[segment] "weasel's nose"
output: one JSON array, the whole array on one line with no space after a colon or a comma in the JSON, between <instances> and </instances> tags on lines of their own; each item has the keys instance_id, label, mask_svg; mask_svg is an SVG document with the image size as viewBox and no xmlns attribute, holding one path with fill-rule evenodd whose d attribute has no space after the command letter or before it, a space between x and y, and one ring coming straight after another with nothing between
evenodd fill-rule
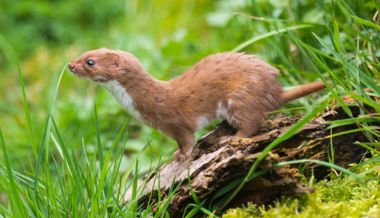
<instances>
[{"instance_id":1,"label":"weasel's nose","mask_svg":"<svg viewBox=\"0 0 380 218\"><path fill-rule=\"evenodd\" d=\"M69 62L68 67L70 70L71 71L73 71L75 67L75 65L71 63L70 64Z\"/></svg>"}]
</instances>

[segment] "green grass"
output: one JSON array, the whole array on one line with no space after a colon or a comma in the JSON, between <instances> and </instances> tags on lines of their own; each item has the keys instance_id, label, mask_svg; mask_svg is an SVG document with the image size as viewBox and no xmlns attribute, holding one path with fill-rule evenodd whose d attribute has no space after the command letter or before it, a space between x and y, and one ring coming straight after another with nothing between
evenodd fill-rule
<instances>
[{"instance_id":1,"label":"green grass","mask_svg":"<svg viewBox=\"0 0 380 218\"><path fill-rule=\"evenodd\" d=\"M169 160L176 147L174 141L130 118L107 92L73 76L65 68L66 63L83 51L98 47L109 47L123 49L135 53L154 76L161 79L169 79L179 74L205 55L222 51L233 50L256 54L281 70L281 82L286 88L319 79L327 83L327 90L285 105L280 111L287 114L301 113L305 116L297 124L267 147L246 176L220 189L214 197L222 200L211 205L192 192L194 202L186 207L183 217L241 217L245 214L255 217L276 217L285 216L303 217L376 216L379 212L379 144L380 130L372 124L379 121L380 103L372 98L380 96L379 80L380 76L379 63L380 49L379 3L374 0L364 2L359 0L343 1L336 0L316 1L200 1L196 4L191 1L168 1L164 4L153 0L141 1L119 1L118 10L113 11L112 4L101 3L101 9L91 11L79 19L76 14L84 13L81 8L74 7L76 1L66 1L59 6L71 13L62 13L48 20L57 5L20 2L10 9L10 2L0 3L9 8L0 17L0 21L14 27L10 32L0 28L0 67L2 73L0 99L0 217L168 217L167 208L170 201L159 199L158 203L149 202L145 210L136 202L142 188L137 184L137 180L150 173L160 164ZM329 103L334 102L342 106L347 114L351 114L350 110L342 100L342 96L350 96L360 105L370 105L376 112L370 115L363 106L360 117L334 121L330 125L331 137L338 136L334 129L342 125L357 125L356 131L364 132L368 141L356 142L374 156L347 170L334 164L334 144L330 146L329 162L317 162L313 160L296 160L282 163L278 166L313 162L327 167L339 174L328 181L315 182L311 179L305 179L316 189L315 193L302 197L284 198L267 210L259 206L250 206L245 209L236 209L221 215L220 208L235 196L244 184L264 172L257 171L258 164L274 147L291 136ZM54 37L47 38L38 31L24 32L34 26L40 28L40 22L44 22ZM123 205L121 200L125 192L131 188L133 200ZM347 211L344 205L359 205ZM212 128L212 126L196 134L202 135ZM29 22L23 22L23 16L30 17ZM364 92L363 88L371 88L371 93ZM89 20L97 21L87 26ZM173 196L176 187L168 195ZM87 5L84 0L79 4Z\"/></svg>"}]
</instances>

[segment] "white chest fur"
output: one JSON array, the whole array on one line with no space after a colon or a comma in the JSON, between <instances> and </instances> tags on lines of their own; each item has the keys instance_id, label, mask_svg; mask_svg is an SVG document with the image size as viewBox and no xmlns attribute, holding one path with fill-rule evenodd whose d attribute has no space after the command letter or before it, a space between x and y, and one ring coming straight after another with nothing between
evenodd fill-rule
<instances>
[{"instance_id":1,"label":"white chest fur","mask_svg":"<svg viewBox=\"0 0 380 218\"><path fill-rule=\"evenodd\" d=\"M115 97L119 102L131 115L137 119L141 120L141 117L138 111L137 112L134 106L134 102L133 99L128 93L123 86L121 86L119 82L115 80L113 80L103 83L102 83Z\"/></svg>"}]
</instances>

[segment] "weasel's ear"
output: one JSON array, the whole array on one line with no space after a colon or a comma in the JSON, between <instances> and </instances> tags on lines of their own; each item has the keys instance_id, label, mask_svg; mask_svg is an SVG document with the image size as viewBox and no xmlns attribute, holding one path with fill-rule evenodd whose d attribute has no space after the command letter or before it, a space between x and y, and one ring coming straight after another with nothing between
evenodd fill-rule
<instances>
[{"instance_id":1,"label":"weasel's ear","mask_svg":"<svg viewBox=\"0 0 380 218\"><path fill-rule=\"evenodd\" d=\"M111 66L116 69L118 69L120 67L122 59L121 61L121 59L119 55L115 53L111 52L110 51L107 55L107 59L106 60L109 64Z\"/></svg>"},{"instance_id":2,"label":"weasel's ear","mask_svg":"<svg viewBox=\"0 0 380 218\"><path fill-rule=\"evenodd\" d=\"M114 58L116 59L112 62L112 66L117 69L119 68L120 64L120 58L117 54L117 58Z\"/></svg>"}]
</instances>

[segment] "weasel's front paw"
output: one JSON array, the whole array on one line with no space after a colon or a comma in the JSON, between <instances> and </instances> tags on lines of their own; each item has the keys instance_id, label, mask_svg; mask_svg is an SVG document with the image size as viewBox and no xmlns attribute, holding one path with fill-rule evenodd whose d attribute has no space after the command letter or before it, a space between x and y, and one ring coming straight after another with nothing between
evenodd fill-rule
<instances>
[{"instance_id":1,"label":"weasel's front paw","mask_svg":"<svg viewBox=\"0 0 380 218\"><path fill-rule=\"evenodd\" d=\"M191 151L191 149L190 149L186 151L182 149L177 149L174 154L174 160L177 162L181 162L185 160L190 157Z\"/></svg>"}]
</instances>

